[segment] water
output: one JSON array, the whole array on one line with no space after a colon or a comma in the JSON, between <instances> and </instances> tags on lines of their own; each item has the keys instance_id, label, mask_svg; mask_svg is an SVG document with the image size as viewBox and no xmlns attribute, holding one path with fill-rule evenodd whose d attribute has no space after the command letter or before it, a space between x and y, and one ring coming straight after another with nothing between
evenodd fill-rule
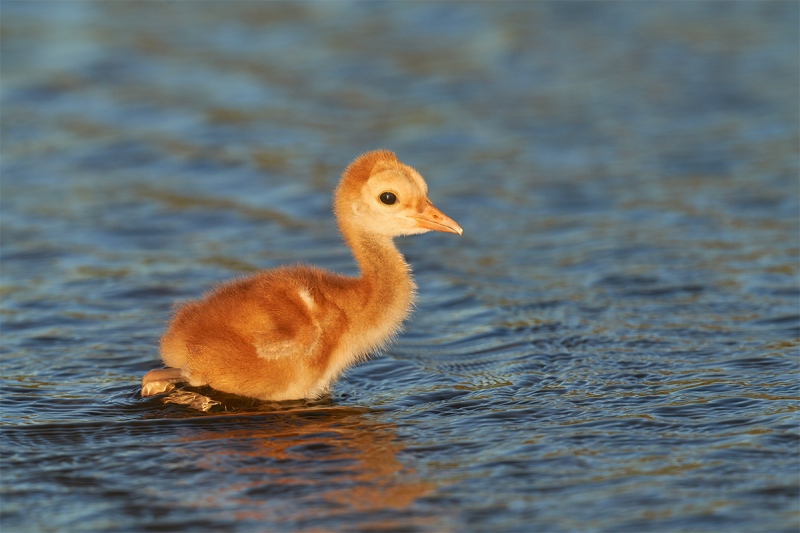
<instances>
[{"instance_id":1,"label":"water","mask_svg":"<svg viewBox=\"0 0 800 533\"><path fill-rule=\"evenodd\" d=\"M798 3L254 3L2 2L2 531L212 531L796 531L800 525L798 416ZM271 405L205 391L208 411L138 396L138 380L157 363L156 343L174 302L199 296L214 283L259 269L301 260L352 275L355 266L339 239L329 211L330 194L342 169L357 153L388 147L427 177L433 201L466 229L463 237L428 235L400 241L421 289L418 308L399 341L337 382L329 399Z\"/></svg>"}]
</instances>

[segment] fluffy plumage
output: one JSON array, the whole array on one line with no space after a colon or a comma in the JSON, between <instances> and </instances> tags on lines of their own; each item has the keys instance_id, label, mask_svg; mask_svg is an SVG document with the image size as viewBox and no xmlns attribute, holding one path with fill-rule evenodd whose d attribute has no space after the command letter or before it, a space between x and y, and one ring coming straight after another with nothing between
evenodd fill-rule
<instances>
[{"instance_id":1,"label":"fluffy plumage","mask_svg":"<svg viewBox=\"0 0 800 533\"><path fill-rule=\"evenodd\" d=\"M422 233L432 230L462 234L460 226L433 206L427 198L427 184L414 169L398 161L394 153L380 149L360 156L346 168L334 195L334 214L345 241L352 251L360 271L359 277L349 277L306 266L282 267L223 284L201 299L180 305L159 344L165 368L148 372L142 380L142 397L169 391L176 382L187 382L195 386L208 385L217 390L267 400L313 398L322 395L343 370L366 357L393 337L412 308L415 291L410 269L392 241L395 236Z\"/></svg>"}]
</instances>

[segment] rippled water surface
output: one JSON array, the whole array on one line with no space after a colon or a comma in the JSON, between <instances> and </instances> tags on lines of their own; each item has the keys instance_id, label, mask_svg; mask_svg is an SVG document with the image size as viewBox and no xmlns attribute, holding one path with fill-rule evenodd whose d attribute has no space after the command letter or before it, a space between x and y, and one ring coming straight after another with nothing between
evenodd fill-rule
<instances>
[{"instance_id":1,"label":"rippled water surface","mask_svg":"<svg viewBox=\"0 0 800 533\"><path fill-rule=\"evenodd\" d=\"M796 531L800 525L798 407L798 2L500 3L15 2L2 1L2 469L2 531L452 531ZM394 150L428 179L432 200L465 228L465 236L427 235L400 241L420 285L419 304L403 335L389 349L344 375L327 399L271 405L189 388L165 398L142 399L137 392L141 375L158 364L157 341L174 303L200 295L217 281L300 260L352 275L355 267L332 222L329 199L342 168L357 154L380 146ZM204 406L175 403L192 393Z\"/></svg>"}]
</instances>

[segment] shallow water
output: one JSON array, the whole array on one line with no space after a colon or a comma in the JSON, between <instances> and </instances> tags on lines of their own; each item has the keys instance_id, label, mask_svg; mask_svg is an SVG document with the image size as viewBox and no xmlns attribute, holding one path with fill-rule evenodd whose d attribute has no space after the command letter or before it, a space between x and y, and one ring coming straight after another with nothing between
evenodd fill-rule
<instances>
[{"instance_id":1,"label":"shallow water","mask_svg":"<svg viewBox=\"0 0 800 533\"><path fill-rule=\"evenodd\" d=\"M798 6L797 2L691 3L238 3L2 2L2 412L2 531L130 531L163 530L288 531L796 531L800 525L798 416ZM267 404L201 390L183 390L207 399L207 411L138 394L138 380L157 363L157 341L173 303L198 296L215 282L297 260L352 274L355 266L339 239L329 211L330 194L342 169L357 153L388 147L427 177L432 200L465 228L465 236L427 235L400 241L420 285L419 304L404 333L388 350L347 373L321 401Z\"/></svg>"}]
</instances>

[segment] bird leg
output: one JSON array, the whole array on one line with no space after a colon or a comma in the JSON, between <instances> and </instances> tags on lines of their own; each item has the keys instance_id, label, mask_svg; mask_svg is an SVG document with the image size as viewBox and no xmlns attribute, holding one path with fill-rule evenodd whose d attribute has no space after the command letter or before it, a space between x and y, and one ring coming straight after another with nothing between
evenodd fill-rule
<instances>
[{"instance_id":1,"label":"bird leg","mask_svg":"<svg viewBox=\"0 0 800 533\"><path fill-rule=\"evenodd\" d=\"M172 390L176 383L185 382L186 378L184 377L181 369L175 368L166 368L148 371L142 378L141 396L146 397L168 392Z\"/></svg>"}]
</instances>

